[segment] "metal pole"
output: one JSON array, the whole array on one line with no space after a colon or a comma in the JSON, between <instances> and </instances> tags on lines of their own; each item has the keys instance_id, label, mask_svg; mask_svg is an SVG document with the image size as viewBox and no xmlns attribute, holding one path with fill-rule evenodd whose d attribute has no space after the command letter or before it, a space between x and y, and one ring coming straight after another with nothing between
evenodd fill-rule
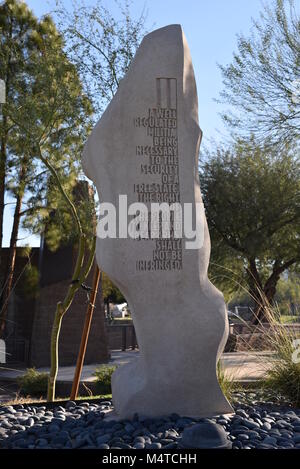
<instances>
[{"instance_id":1,"label":"metal pole","mask_svg":"<svg viewBox=\"0 0 300 469\"><path fill-rule=\"evenodd\" d=\"M80 379L82 371L86 350L90 328L97 294L100 276L100 271L98 266L96 265L94 270L92 290L90 299L88 307L86 313L84 326L81 339L80 347L75 370L70 399L72 400L76 399L79 387Z\"/></svg>"}]
</instances>

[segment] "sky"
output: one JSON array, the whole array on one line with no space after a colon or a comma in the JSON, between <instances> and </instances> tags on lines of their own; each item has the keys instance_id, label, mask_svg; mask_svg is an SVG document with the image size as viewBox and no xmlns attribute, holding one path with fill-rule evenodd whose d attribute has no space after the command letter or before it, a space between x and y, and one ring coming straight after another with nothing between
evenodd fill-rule
<instances>
[{"instance_id":1,"label":"sky","mask_svg":"<svg viewBox=\"0 0 300 469\"><path fill-rule=\"evenodd\" d=\"M223 107L214 101L222 89L222 78L217 63L224 65L231 62L233 53L236 49L236 34L241 33L248 36L252 27L251 17L257 19L262 8L262 0L132 0L130 10L133 17L138 18L144 7L147 12L146 30L150 31L169 24L181 24L185 33L191 53L194 68L198 91L199 123L204 135L204 143L212 139L221 141L226 132L219 114ZM53 10L56 2L52 0L26 0L28 5L38 17ZM5 212L4 246L8 246L11 229L13 207L8 205ZM26 232L21 230L19 245L39 246L39 237L29 236ZM114 14L118 16L118 11L113 0L103 0L104 5ZM68 10L72 8L72 0L64 0L64 4ZM86 0L86 4L94 4L93 0ZM126 0L119 0L120 4ZM267 4L272 0L266 0Z\"/></svg>"}]
</instances>

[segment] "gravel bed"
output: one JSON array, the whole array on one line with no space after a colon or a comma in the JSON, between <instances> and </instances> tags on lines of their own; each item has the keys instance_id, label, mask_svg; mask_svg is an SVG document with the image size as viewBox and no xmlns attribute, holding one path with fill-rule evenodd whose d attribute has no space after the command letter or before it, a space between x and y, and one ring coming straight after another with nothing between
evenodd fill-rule
<instances>
[{"instance_id":1,"label":"gravel bed","mask_svg":"<svg viewBox=\"0 0 300 469\"><path fill-rule=\"evenodd\" d=\"M157 419L142 418L136 415L133 420L113 421L105 418L106 411L112 407L111 401L93 402L74 402L70 401L65 405L58 405L50 409L42 405L34 405L0 406L0 448L39 449L86 448L110 449L114 448L125 449L173 449L180 448L181 437L185 428L202 421L212 421L222 425L231 441L233 449L271 449L275 448L286 449L300 448L300 409L295 409L287 405L280 405L273 401L261 401L256 393L236 393L233 404L236 413L232 416L223 415L210 419L194 419L174 414Z\"/></svg>"}]
</instances>

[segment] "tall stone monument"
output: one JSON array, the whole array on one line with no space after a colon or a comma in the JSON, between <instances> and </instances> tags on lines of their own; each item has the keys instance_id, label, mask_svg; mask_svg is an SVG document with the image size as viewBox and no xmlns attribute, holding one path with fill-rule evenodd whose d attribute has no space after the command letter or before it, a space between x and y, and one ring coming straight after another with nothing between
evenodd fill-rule
<instances>
[{"instance_id":1,"label":"tall stone monument","mask_svg":"<svg viewBox=\"0 0 300 469\"><path fill-rule=\"evenodd\" d=\"M117 92L89 138L84 150L83 163L86 175L96 183L100 202L110 203L117 208L116 238L112 229L108 237L97 240L97 260L100 266L120 289L128 301L132 314L140 350L139 358L135 362L121 366L114 373L112 379L112 393L116 413L122 418L131 418L135 412L148 416L159 416L175 412L181 415L199 417L232 412L232 408L222 393L216 377L216 364L223 350L228 334L228 323L223 295L209 282L207 275L210 252L210 240L200 190L198 174L198 156L201 134L198 122L197 93L191 57L181 25L170 25L148 34L143 40L130 67ZM177 235L175 211L170 213L170 237L159 228L158 235L146 237L149 230L140 229L145 225L144 213L139 212L138 222L132 215L139 202L150 210L151 229L156 227L152 213L158 204L189 206L192 210L186 216L192 215L199 234L197 243L191 243L190 234ZM129 237L124 229L127 219L127 205L129 232L141 230L144 236Z\"/></svg>"}]
</instances>

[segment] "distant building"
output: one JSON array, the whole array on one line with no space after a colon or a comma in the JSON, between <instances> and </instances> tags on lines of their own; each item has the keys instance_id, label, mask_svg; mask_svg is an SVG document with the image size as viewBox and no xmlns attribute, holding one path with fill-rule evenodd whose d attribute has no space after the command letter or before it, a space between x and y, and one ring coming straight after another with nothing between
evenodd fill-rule
<instances>
[{"instance_id":1,"label":"distant building","mask_svg":"<svg viewBox=\"0 0 300 469\"><path fill-rule=\"evenodd\" d=\"M55 252L51 252L43 242L40 248L31 248L31 263L38 268L40 276L37 295L31 298L26 294L24 286L24 268L28 259L17 255L15 278L15 286L10 298L5 337L7 360L7 364L15 363L38 367L49 366L50 362L50 338L56 303L64 298L73 273L76 253L74 246L66 246L59 249ZM63 318L59 344L59 365L66 366L75 364L78 352L88 300L86 290L80 289L76 294L72 305ZM85 364L104 362L108 360L109 356L107 335L104 320L104 307L100 287L97 297L85 360ZM91 286L93 272L91 271L86 283ZM3 248L5 254L9 248ZM22 248L18 248L18 253L21 253Z\"/></svg>"}]
</instances>

